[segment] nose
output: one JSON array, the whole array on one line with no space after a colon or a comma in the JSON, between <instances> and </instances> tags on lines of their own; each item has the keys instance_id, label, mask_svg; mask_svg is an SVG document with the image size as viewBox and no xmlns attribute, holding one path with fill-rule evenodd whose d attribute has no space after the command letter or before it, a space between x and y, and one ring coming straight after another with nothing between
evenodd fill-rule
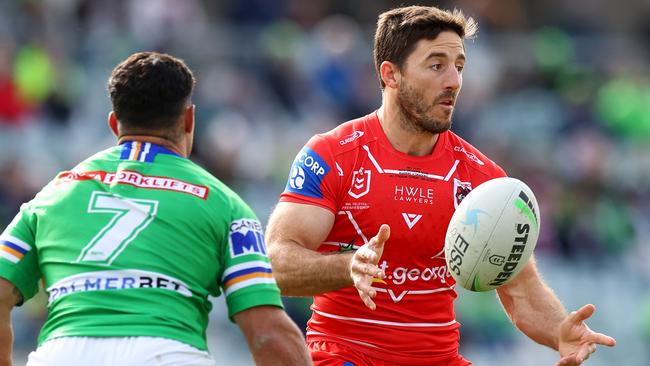
<instances>
[{"instance_id":1,"label":"nose","mask_svg":"<svg viewBox=\"0 0 650 366\"><path fill-rule=\"evenodd\" d=\"M444 89L450 89L454 91L459 90L462 84L462 75L456 67L452 67L445 73L445 77L443 81L443 85Z\"/></svg>"}]
</instances>

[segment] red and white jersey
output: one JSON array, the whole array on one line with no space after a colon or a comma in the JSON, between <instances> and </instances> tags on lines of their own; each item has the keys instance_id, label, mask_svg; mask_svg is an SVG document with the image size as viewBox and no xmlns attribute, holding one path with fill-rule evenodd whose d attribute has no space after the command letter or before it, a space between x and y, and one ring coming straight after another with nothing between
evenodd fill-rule
<instances>
[{"instance_id":1,"label":"red and white jersey","mask_svg":"<svg viewBox=\"0 0 650 366\"><path fill-rule=\"evenodd\" d=\"M501 168L468 143L450 131L440 134L432 153L427 156L413 156L402 153L393 148L383 131L376 112L362 118L347 122L327 133L314 136L295 158L281 201L315 205L331 210L335 215L335 222L328 237L318 250L322 252L338 252L356 249L370 240L384 223L391 226L391 234L378 264L386 273L385 280L375 280L373 285L377 292L375 311L369 310L363 303L354 287L347 288L315 296L312 317L308 324L308 339L338 341L350 346L363 347L363 352L388 361L409 364L430 364L433 360L446 358L458 354L459 325L455 317L453 303L456 297L455 282L448 271L444 257L444 238L449 221L458 204L471 189L488 180L506 175Z\"/></svg>"}]
</instances>

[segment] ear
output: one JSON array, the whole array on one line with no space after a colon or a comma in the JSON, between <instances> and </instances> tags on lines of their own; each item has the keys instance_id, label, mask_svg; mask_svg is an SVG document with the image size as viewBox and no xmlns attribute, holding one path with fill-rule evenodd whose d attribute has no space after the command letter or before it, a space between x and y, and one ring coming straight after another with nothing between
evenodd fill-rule
<instances>
[{"instance_id":1,"label":"ear","mask_svg":"<svg viewBox=\"0 0 650 366\"><path fill-rule=\"evenodd\" d=\"M195 122L195 105L193 104L187 107L186 108L184 114L184 131L187 133L193 133Z\"/></svg>"},{"instance_id":2,"label":"ear","mask_svg":"<svg viewBox=\"0 0 650 366\"><path fill-rule=\"evenodd\" d=\"M400 82L401 74L399 67L393 63L389 61L383 61L380 66L380 72L381 78L386 86L386 87L391 88L397 88Z\"/></svg>"},{"instance_id":3,"label":"ear","mask_svg":"<svg viewBox=\"0 0 650 366\"><path fill-rule=\"evenodd\" d=\"M116 137L119 137L118 121L114 111L111 111L108 116L108 125L112 132Z\"/></svg>"}]
</instances>

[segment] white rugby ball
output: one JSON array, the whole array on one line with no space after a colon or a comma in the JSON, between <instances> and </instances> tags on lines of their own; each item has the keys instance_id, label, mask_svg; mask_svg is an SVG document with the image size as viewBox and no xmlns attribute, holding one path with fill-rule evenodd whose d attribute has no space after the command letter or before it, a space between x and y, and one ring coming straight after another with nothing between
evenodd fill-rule
<instances>
[{"instance_id":1,"label":"white rugby ball","mask_svg":"<svg viewBox=\"0 0 650 366\"><path fill-rule=\"evenodd\" d=\"M480 185L471 191L458 206L450 221L445 238L445 256L450 272L458 284L471 291L487 291L492 290L510 281L526 265L537 243L540 228L539 209L535 196L526 184L515 178L506 177L490 180Z\"/></svg>"}]
</instances>

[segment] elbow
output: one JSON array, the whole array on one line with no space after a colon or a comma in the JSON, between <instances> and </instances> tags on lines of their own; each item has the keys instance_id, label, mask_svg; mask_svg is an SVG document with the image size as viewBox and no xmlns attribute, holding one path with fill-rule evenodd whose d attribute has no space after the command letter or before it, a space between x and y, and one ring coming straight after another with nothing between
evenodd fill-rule
<instances>
[{"instance_id":1,"label":"elbow","mask_svg":"<svg viewBox=\"0 0 650 366\"><path fill-rule=\"evenodd\" d=\"M10 312L15 305L20 304L23 300L21 293L18 290L12 283L5 279L0 277L0 308L4 311Z\"/></svg>"},{"instance_id":2,"label":"elbow","mask_svg":"<svg viewBox=\"0 0 650 366\"><path fill-rule=\"evenodd\" d=\"M287 276L288 269L286 263L286 261L282 254L281 246L277 243L270 243L267 249L267 253L270 260L271 265L274 278L278 287L280 288L282 295L288 295L287 290L289 286L288 279L291 276Z\"/></svg>"},{"instance_id":3,"label":"elbow","mask_svg":"<svg viewBox=\"0 0 650 366\"><path fill-rule=\"evenodd\" d=\"M252 339L251 346L253 350L261 352L277 350L285 348L287 343L291 344L292 343L301 344L305 340L298 329L275 329L262 333L258 334Z\"/></svg>"},{"instance_id":4,"label":"elbow","mask_svg":"<svg viewBox=\"0 0 650 366\"><path fill-rule=\"evenodd\" d=\"M260 332L253 337L250 342L251 352L259 357L268 359L276 357L280 359L292 358L297 356L301 351L306 350L304 337L296 325L292 323L289 326L282 324L265 332Z\"/></svg>"},{"instance_id":5,"label":"elbow","mask_svg":"<svg viewBox=\"0 0 650 366\"><path fill-rule=\"evenodd\" d=\"M272 266L276 267L277 265L278 267L280 260L281 262L281 252L280 247L279 249L280 244L275 242L268 242L267 245L267 254L271 262Z\"/></svg>"}]
</instances>

